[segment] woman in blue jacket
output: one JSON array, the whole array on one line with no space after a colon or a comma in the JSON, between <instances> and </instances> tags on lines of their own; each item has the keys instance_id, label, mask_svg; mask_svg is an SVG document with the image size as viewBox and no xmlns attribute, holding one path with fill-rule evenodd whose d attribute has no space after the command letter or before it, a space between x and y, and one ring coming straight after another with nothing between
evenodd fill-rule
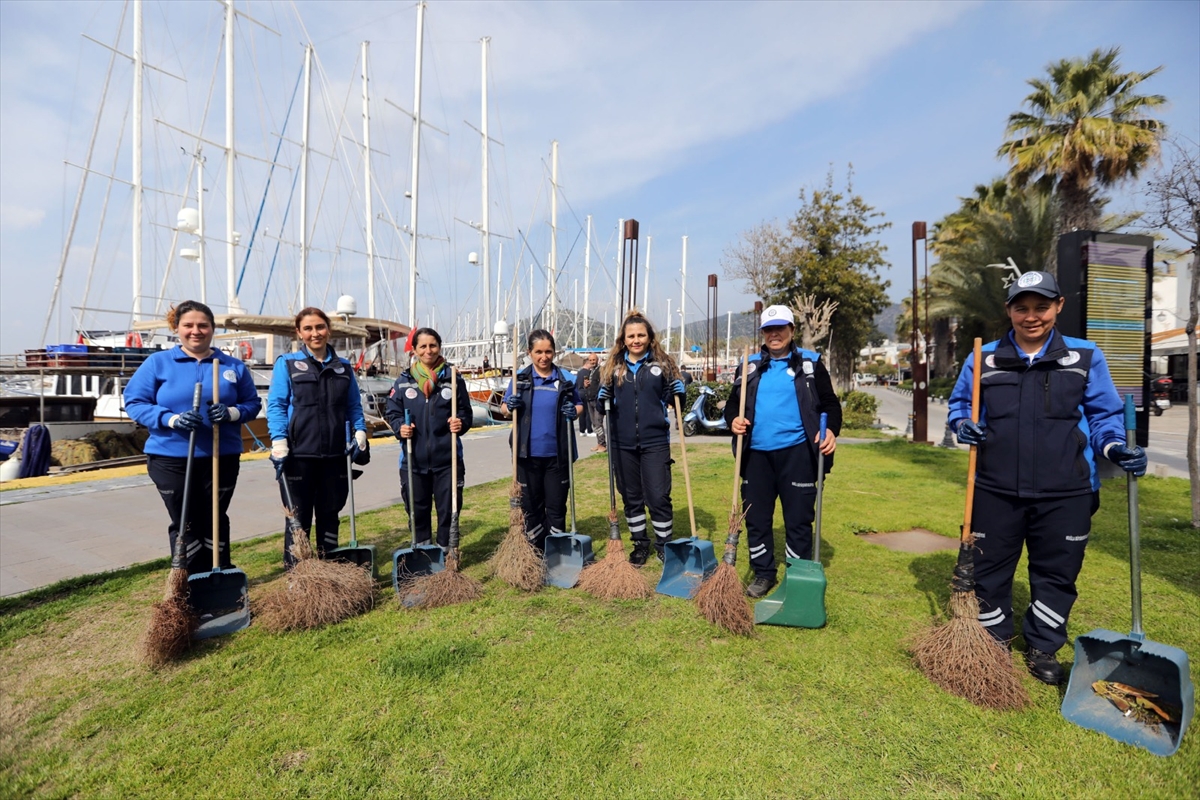
<instances>
[{"instance_id":1,"label":"woman in blue jacket","mask_svg":"<svg viewBox=\"0 0 1200 800\"><path fill-rule=\"evenodd\" d=\"M451 512L451 433L457 434L458 471L457 500L460 508L465 470L461 437L471 428L473 417L469 396L462 375L457 376L457 416L451 415L452 395L450 366L441 356L442 339L437 331L428 327L418 329L413 336L414 361L397 379L390 391L385 413L388 424L404 442L399 468L403 499L410 509L416 529L413 533L415 545L430 543L432 533L432 508L436 503L438 518L437 543L444 548L448 547ZM414 487L409 485L407 457L411 452Z\"/></svg>"},{"instance_id":2,"label":"woman in blue jacket","mask_svg":"<svg viewBox=\"0 0 1200 800\"><path fill-rule=\"evenodd\" d=\"M280 357L276 362L267 401L268 430L272 441L271 459L286 478L300 527L311 534L314 515L317 529L315 544L319 557L338 546L339 514L348 498L347 447L356 463L365 464L369 459L369 447L358 384L349 361L338 356L329 344L331 323L325 311L309 306L295 316L296 337L302 342L301 350ZM290 527L284 533L284 564L289 570L294 564ZM347 443L346 424L353 430L352 440Z\"/></svg>"},{"instance_id":3,"label":"woman in blue jacket","mask_svg":"<svg viewBox=\"0 0 1200 800\"><path fill-rule=\"evenodd\" d=\"M1125 445L1121 402L1102 351L1091 341L1062 336L1055 324L1065 302L1054 277L1047 272L1025 272L1010 286L1005 309L1013 328L1003 338L982 346L983 366L975 363L974 355L967 357L950 399L948 421L961 443L979 446L971 532L975 539L974 574L980 609L979 621L995 639L1007 644L1013 637L1012 581L1023 549L1027 549L1030 602L1022 620L1028 670L1039 680L1052 686L1062 683L1066 673L1054 654L1067 642L1067 622L1077 595L1076 580L1081 570L1092 517L1099 505L1098 455L1105 457L1126 471L1144 475L1148 460L1141 447ZM973 370L981 369L981 406L978 424L971 421Z\"/></svg>"},{"instance_id":4,"label":"woman in blue jacket","mask_svg":"<svg viewBox=\"0 0 1200 800\"><path fill-rule=\"evenodd\" d=\"M148 474L158 489L170 517L168 532L172 553L179 531L189 434L197 431L188 531L183 532L189 574L212 569L211 457L219 457L219 550L221 567L230 566L230 525L227 513L237 481L243 447L239 425L256 417L262 407L250 373L243 362L212 347L216 321L209 306L188 300L169 310L166 323L180 338L180 346L150 355L131 377L124 391L124 407L129 416L150 431L145 446ZM195 383L203 384L201 412L191 410ZM213 361L219 363L219 402L213 404ZM214 455L211 428L221 422L219 452Z\"/></svg>"},{"instance_id":5,"label":"woman in blue jacket","mask_svg":"<svg viewBox=\"0 0 1200 800\"><path fill-rule=\"evenodd\" d=\"M675 363L660 347L651 323L642 315L634 311L624 320L619 335L601 372L601 387L598 393L598 404L601 409L608 401L608 455L614 459L616 482L623 499L625 516L633 544L629 560L636 566L644 565L649 556L651 541L647 534L647 507L655 535L653 542L658 558L662 560L666 542L671 541L673 530L673 510L671 496L670 426L667 413L675 395L684 396L685 387Z\"/></svg>"},{"instance_id":6,"label":"woman in blue jacket","mask_svg":"<svg viewBox=\"0 0 1200 800\"><path fill-rule=\"evenodd\" d=\"M543 551L547 534L564 532L566 525L566 507L569 489L569 464L578 458L572 424L582 410L582 402L571 375L553 363L556 347L552 334L539 328L529 334L527 342L531 365L516 375L516 385L510 384L503 401L507 413L517 410L517 441L509 444L517 449L518 480L522 488L522 505L525 516L526 536L539 551Z\"/></svg>"}]
</instances>

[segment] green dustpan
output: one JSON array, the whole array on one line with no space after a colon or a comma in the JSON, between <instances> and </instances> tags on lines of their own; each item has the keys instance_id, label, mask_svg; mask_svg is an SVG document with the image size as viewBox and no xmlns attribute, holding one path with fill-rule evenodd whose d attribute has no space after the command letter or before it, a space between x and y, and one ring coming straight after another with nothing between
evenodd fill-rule
<instances>
[{"instance_id":1,"label":"green dustpan","mask_svg":"<svg viewBox=\"0 0 1200 800\"><path fill-rule=\"evenodd\" d=\"M824 472L824 457L819 448L825 437L828 415L821 413L818 447L817 493L813 543L813 561L801 560L789 561L782 583L775 592L758 603L754 609L755 623L794 627L819 628L826 624L825 597L827 582L820 556L821 527Z\"/></svg>"}]
</instances>

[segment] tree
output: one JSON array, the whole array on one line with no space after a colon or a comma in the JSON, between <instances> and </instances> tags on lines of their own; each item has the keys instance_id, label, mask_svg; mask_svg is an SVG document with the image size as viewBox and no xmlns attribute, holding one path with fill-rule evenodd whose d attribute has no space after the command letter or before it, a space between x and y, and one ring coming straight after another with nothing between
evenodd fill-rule
<instances>
[{"instance_id":1,"label":"tree","mask_svg":"<svg viewBox=\"0 0 1200 800\"><path fill-rule=\"evenodd\" d=\"M797 294L792 301L792 308L796 317L796 334L799 336L802 348L813 350L829 332L833 316L839 305L837 301L828 298L819 304L814 294L802 295Z\"/></svg>"},{"instance_id":2,"label":"tree","mask_svg":"<svg viewBox=\"0 0 1200 800\"><path fill-rule=\"evenodd\" d=\"M958 319L956 359L961 364L977 336L989 341L1001 337L1010 327L1004 310L1008 284L1015 276L1007 265L1011 262L1020 272L1042 269L1055 249L1056 198L1042 187L1010 188L999 182L977 186L973 196L960 199L960 208L934 225L930 246L938 260L930 269L930 318L935 319ZM897 322L898 331L910 331L909 314Z\"/></svg>"},{"instance_id":3,"label":"tree","mask_svg":"<svg viewBox=\"0 0 1200 800\"><path fill-rule=\"evenodd\" d=\"M1166 128L1161 121L1148 116L1148 112L1167 103L1165 96L1135 94L1135 88L1161 70L1162 66L1145 73L1119 71L1119 47L1106 50L1096 49L1087 59L1064 59L1048 65L1048 78L1034 78L1027 82L1034 90L1023 100L1029 111L1019 111L1009 116L1005 136L1010 138L1001 145L997 154L1011 163L1009 178L1013 185L1021 188L1034 180L1053 190L1061 200L1057 232L1094 229L1100 218L1099 189L1137 176L1140 169L1158 152L1160 138Z\"/></svg>"},{"instance_id":4,"label":"tree","mask_svg":"<svg viewBox=\"0 0 1200 800\"><path fill-rule=\"evenodd\" d=\"M1195 143L1174 138L1168 141L1166 149L1170 157L1170 165L1162 167L1148 183L1145 192L1152 206L1146 222L1157 228L1166 228L1191 245L1192 259L1190 270L1189 309L1185 330L1187 338L1188 424L1188 466L1191 491L1192 521L1193 528L1200 528L1200 431L1198 427L1197 384L1197 325L1200 320L1200 178L1200 152Z\"/></svg>"},{"instance_id":5,"label":"tree","mask_svg":"<svg viewBox=\"0 0 1200 800\"><path fill-rule=\"evenodd\" d=\"M737 242L726 247L719 263L726 278L745 281L756 297L765 298L769 293L773 277L777 268L776 253L784 234L773 221L764 222L741 233Z\"/></svg>"},{"instance_id":6,"label":"tree","mask_svg":"<svg viewBox=\"0 0 1200 800\"><path fill-rule=\"evenodd\" d=\"M832 167L821 188L800 192L801 207L776 246L776 266L766 298L769 302L787 305L796 295L811 295L816 306L831 299L839 304L832 320L832 352L827 353L831 374L843 384L849 384L859 350L865 345L873 327L874 316L888 306L886 291L890 283L879 278L877 269L887 263L884 258L886 248L876 237L891 224L880 220L884 216L852 191L852 167L848 169L845 190L835 191Z\"/></svg>"}]
</instances>

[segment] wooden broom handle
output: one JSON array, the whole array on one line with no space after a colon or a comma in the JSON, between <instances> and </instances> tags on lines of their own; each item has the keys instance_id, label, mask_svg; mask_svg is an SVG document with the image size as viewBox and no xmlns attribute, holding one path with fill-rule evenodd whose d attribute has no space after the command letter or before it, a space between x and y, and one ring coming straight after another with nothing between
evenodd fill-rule
<instances>
[{"instance_id":1,"label":"wooden broom handle","mask_svg":"<svg viewBox=\"0 0 1200 800\"><path fill-rule=\"evenodd\" d=\"M736 515L739 511L740 491L740 470L742 458L744 434L738 434L736 444L735 467L732 507L731 512ZM738 416L744 418L746 402L746 386L749 350L747 349L743 354L741 374L741 384L739 400L739 412Z\"/></svg>"},{"instance_id":2,"label":"wooden broom handle","mask_svg":"<svg viewBox=\"0 0 1200 800\"><path fill-rule=\"evenodd\" d=\"M968 472L963 524L960 533L960 541L970 543L973 539L971 531L971 526L978 454L976 445L971 445L969 451ZM982 339L977 337L974 341L973 350L973 361L971 419L972 423L978 423L980 416L981 393L982 349Z\"/></svg>"},{"instance_id":3,"label":"wooden broom handle","mask_svg":"<svg viewBox=\"0 0 1200 800\"><path fill-rule=\"evenodd\" d=\"M682 419L681 406L678 394L673 396L681 447L682 461L687 497L691 536L696 539L697 532L692 489L690 481L690 475L687 458L687 454Z\"/></svg>"},{"instance_id":4,"label":"wooden broom handle","mask_svg":"<svg viewBox=\"0 0 1200 800\"><path fill-rule=\"evenodd\" d=\"M452 514L456 514L458 510L457 483L458 467L457 442L458 436L455 432L451 431L452 449L451 457L452 477L451 491L452 495ZM457 402L458 398L457 387L457 369L451 365L450 370L451 384L451 402L452 408L451 419L455 419L457 415Z\"/></svg>"},{"instance_id":5,"label":"wooden broom handle","mask_svg":"<svg viewBox=\"0 0 1200 800\"><path fill-rule=\"evenodd\" d=\"M515 484L518 480L518 473L517 454L519 446L519 436L517 426L517 412L515 409L511 411L512 415L512 479ZM516 332L514 329L513 337L512 392L515 394L518 390L517 376L518 372L519 345L517 339Z\"/></svg>"},{"instance_id":6,"label":"wooden broom handle","mask_svg":"<svg viewBox=\"0 0 1200 800\"><path fill-rule=\"evenodd\" d=\"M220 567L219 556L219 466L220 444L220 423L213 422L212 466L212 493L211 532L213 547L213 570L217 571ZM214 404L220 403L219 381L220 365L217 355L214 349L213 358L212 387L213 399Z\"/></svg>"}]
</instances>

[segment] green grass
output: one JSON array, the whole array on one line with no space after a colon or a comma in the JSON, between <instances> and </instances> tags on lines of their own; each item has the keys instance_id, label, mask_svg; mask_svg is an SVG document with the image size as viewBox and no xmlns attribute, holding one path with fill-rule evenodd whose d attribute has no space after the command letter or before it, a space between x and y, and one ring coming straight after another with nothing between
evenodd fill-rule
<instances>
[{"instance_id":1,"label":"green grass","mask_svg":"<svg viewBox=\"0 0 1200 800\"><path fill-rule=\"evenodd\" d=\"M576 591L547 590L528 597L488 579L483 562L507 528L507 483L468 489L462 519L467 571L489 582L482 601L423 613L400 610L389 585L374 611L335 627L274 637L257 627L199 645L184 662L158 674L136 662L135 643L165 579L165 561L0 602L0 796L7 797L807 797L1186 797L1200 785L1200 739L1193 729L1174 758L1162 759L1069 724L1059 715L1060 691L1026 679L1035 706L1023 712L989 713L939 691L913 668L904 643L938 616L946 603L953 556L894 554L854 534L923 527L952 537L960 524L965 454L890 442L841 448L827 488L823 557L829 582L827 626L820 630L761 627L751 639L730 638L703 621L688 602L660 596L648 601L603 603ZM1149 637L1200 656L1200 536L1190 528L1185 481L1142 480L1145 627ZM1098 627L1128 630L1128 575L1123 482L1104 488L1070 625L1072 637ZM688 440L698 523L706 535L723 537L732 481L728 442ZM607 507L606 461L594 457L578 465L580 530L603 540ZM235 560L250 576L252 600L281 574L279 536L235 547ZM377 544L381 559L405 539L402 510L387 509L360 517L360 539ZM676 463L676 532L688 527L683 482ZM1023 564L1017 576L1016 606L1029 602ZM738 568L747 573L744 538Z\"/></svg>"}]
</instances>

